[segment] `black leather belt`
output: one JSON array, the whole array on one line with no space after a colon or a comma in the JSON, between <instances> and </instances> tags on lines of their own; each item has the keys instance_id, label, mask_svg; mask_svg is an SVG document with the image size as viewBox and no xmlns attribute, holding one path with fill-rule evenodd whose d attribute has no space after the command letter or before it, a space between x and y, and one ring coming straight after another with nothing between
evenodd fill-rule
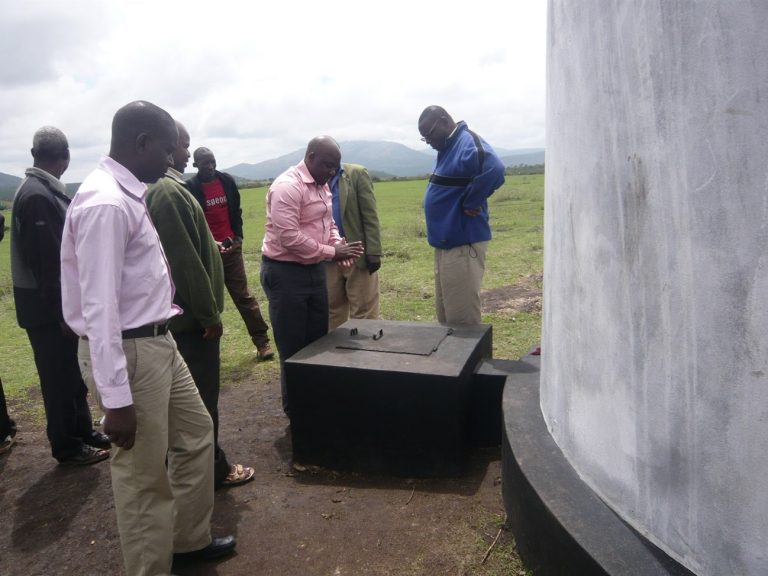
<instances>
[{"instance_id":1,"label":"black leather belt","mask_svg":"<svg viewBox=\"0 0 768 576\"><path fill-rule=\"evenodd\" d=\"M132 339L158 336L166 334L169 329L169 321L163 322L165 323L150 324L131 329L125 330L121 332L122 339ZM88 341L88 337L84 335L80 337L83 340Z\"/></svg>"},{"instance_id":2,"label":"black leather belt","mask_svg":"<svg viewBox=\"0 0 768 576\"><path fill-rule=\"evenodd\" d=\"M139 338L154 337L166 334L168 332L169 322L165 322L156 324L150 324L122 331L122 339L134 339Z\"/></svg>"},{"instance_id":3,"label":"black leather belt","mask_svg":"<svg viewBox=\"0 0 768 576\"><path fill-rule=\"evenodd\" d=\"M316 266L323 264L323 262L311 264L305 264L297 262L292 261L278 260L273 259L262 254L262 261L274 264L288 266L304 268L308 268Z\"/></svg>"}]
</instances>

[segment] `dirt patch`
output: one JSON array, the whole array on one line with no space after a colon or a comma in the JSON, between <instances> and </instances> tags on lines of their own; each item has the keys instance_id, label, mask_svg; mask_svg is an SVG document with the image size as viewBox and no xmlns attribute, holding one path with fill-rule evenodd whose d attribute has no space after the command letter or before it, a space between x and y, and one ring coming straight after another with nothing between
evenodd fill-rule
<instances>
[{"instance_id":1,"label":"dirt patch","mask_svg":"<svg viewBox=\"0 0 768 576\"><path fill-rule=\"evenodd\" d=\"M487 313L497 313L503 315L511 315L522 312L540 312L542 303L542 274L533 274L524 277L516 284L483 291L481 295L482 312Z\"/></svg>"},{"instance_id":2,"label":"dirt patch","mask_svg":"<svg viewBox=\"0 0 768 576\"><path fill-rule=\"evenodd\" d=\"M235 534L238 540L237 554L223 562L177 570L180 575L269 575L280 576L321 575L326 576L378 575L407 576L522 574L510 535L504 531L485 564L480 562L503 522L503 507L500 490L500 450L474 451L465 475L460 478L421 480L337 473L325 470L297 471L291 466L290 429L280 407L276 367L267 381L243 381L224 387L220 401L221 442L231 462L255 466L256 482L216 493L213 527L214 535ZM0 575L86 575L123 573L107 462L84 468L62 468L51 458L44 431L34 410L23 410L17 401L10 407L19 424L18 444L9 455L0 456L0 509L5 528L0 531ZM29 405L40 405L39 391L30 392Z\"/></svg>"}]
</instances>

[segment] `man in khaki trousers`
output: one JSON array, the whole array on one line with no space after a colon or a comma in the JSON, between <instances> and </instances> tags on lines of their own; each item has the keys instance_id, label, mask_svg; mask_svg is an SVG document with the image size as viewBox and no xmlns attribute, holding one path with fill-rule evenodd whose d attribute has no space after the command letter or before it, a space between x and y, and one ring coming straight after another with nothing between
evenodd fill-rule
<instances>
[{"instance_id":1,"label":"man in khaki trousers","mask_svg":"<svg viewBox=\"0 0 768 576\"><path fill-rule=\"evenodd\" d=\"M364 257L358 259L353 266L342 266L335 262L326 262L326 278L329 308L329 331L334 329L349 319L379 319L379 284L378 271L381 265L381 253L380 226L372 181L365 167L354 164L343 163L329 183L331 189L333 217L341 236L348 242L361 241L365 249Z\"/></svg>"},{"instance_id":2,"label":"man in khaki trousers","mask_svg":"<svg viewBox=\"0 0 768 576\"><path fill-rule=\"evenodd\" d=\"M67 212L62 240L61 259L62 304L65 321L80 338L78 358L85 381L96 392L105 415L104 430L113 444L111 466L116 515L127 576L170 574L173 561L207 560L231 553L236 545L232 537L212 539L209 526L213 504L213 424L168 328L168 320L182 311L173 304L174 289L159 238L146 209L146 182L154 182L166 172L169 155L177 146L178 134L174 121L167 112L148 102L137 101L120 108L113 119L110 153L82 183Z\"/></svg>"},{"instance_id":3,"label":"man in khaki trousers","mask_svg":"<svg viewBox=\"0 0 768 576\"><path fill-rule=\"evenodd\" d=\"M441 324L464 325L478 325L482 322L480 294L485 267L485 259L491 234L488 199L504 182L505 167L491 146L469 128L464 121L455 122L444 108L434 105L426 108L419 117L418 126L422 141L437 151L437 159L425 192L424 207L428 242L435 250L434 260L435 280L435 307L437 319Z\"/></svg>"}]
</instances>

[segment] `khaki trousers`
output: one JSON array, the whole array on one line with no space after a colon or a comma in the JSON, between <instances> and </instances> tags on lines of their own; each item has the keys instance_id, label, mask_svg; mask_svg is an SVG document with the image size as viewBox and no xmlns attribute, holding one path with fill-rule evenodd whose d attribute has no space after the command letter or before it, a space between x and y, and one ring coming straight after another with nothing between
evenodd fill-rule
<instances>
[{"instance_id":1,"label":"khaki trousers","mask_svg":"<svg viewBox=\"0 0 768 576\"><path fill-rule=\"evenodd\" d=\"M485 265L488 241L460 246L450 249L435 249L434 266L436 311L438 322L445 324L462 325L476 325L482 323L480 294Z\"/></svg>"},{"instance_id":2,"label":"khaki trousers","mask_svg":"<svg viewBox=\"0 0 768 576\"><path fill-rule=\"evenodd\" d=\"M152 576L170 573L173 553L194 551L211 543L210 522L213 505L213 459L214 451L212 422L171 334L157 337L123 340L123 348L126 355L128 374L137 420L137 432L134 446L129 451L113 446L111 462L112 483L118 526L125 568L127 576ZM96 396L90 358L89 341L80 339L78 358L85 381Z\"/></svg>"},{"instance_id":3,"label":"khaki trousers","mask_svg":"<svg viewBox=\"0 0 768 576\"><path fill-rule=\"evenodd\" d=\"M326 279L328 292L329 314L329 331L334 329L351 318L356 319L376 319L380 318L379 307L379 285L378 272L371 275L366 269L362 269L355 265L350 268L342 268L334 262L328 262L326 266Z\"/></svg>"}]
</instances>

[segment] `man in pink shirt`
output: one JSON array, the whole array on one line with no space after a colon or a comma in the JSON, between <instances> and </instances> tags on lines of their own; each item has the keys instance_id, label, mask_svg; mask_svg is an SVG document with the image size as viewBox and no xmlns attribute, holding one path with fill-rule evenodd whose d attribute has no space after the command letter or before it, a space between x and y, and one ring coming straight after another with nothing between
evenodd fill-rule
<instances>
[{"instance_id":1,"label":"man in pink shirt","mask_svg":"<svg viewBox=\"0 0 768 576\"><path fill-rule=\"evenodd\" d=\"M67 212L61 247L61 273L63 317L80 339L78 357L84 380L97 395L105 415L104 430L114 445L111 468L116 515L127 576L170 573L172 560L207 559L231 553L235 545L233 537L211 539L210 520L213 504L213 424L168 328L168 320L182 311L173 304L174 289L163 250L145 205L146 185L142 182L154 182L165 173L170 155L177 146L178 132L169 113L148 102L138 101L124 106L113 117L111 151L82 183Z\"/></svg>"},{"instance_id":2,"label":"man in pink shirt","mask_svg":"<svg viewBox=\"0 0 768 576\"><path fill-rule=\"evenodd\" d=\"M275 341L280 357L282 402L285 413L290 416L290 408L284 373L284 361L312 342L326 334L328 330L328 300L324 262L332 260L349 267L363 252L362 242L346 243L339 235L332 217L331 194L327 183L339 167L341 154L338 144L329 136L318 136L309 142L303 161L287 170L275 179L267 194L265 234L262 247L261 284L267 296Z\"/></svg>"}]
</instances>

